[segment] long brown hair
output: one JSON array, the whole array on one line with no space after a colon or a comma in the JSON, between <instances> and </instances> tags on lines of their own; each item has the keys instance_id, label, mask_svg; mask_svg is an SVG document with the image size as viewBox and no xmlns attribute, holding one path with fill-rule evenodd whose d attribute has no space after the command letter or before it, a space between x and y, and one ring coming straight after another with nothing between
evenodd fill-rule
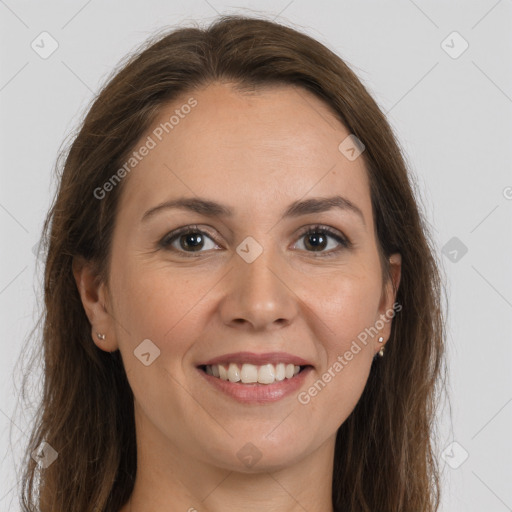
<instances>
[{"instance_id":1,"label":"long brown hair","mask_svg":"<svg viewBox=\"0 0 512 512\"><path fill-rule=\"evenodd\" d=\"M47 512L119 511L132 493L136 472L136 450L132 392L118 351L107 353L91 342L91 329L72 274L72 258L80 256L96 263L99 279L108 280L110 247L117 206L125 179L98 202L93 191L107 182L155 118L162 106L184 93L214 82L227 81L242 89L277 84L291 85L314 93L328 105L343 124L366 145L363 155L370 182L371 201L385 277L389 276L387 257L396 251L402 255L402 273L396 301L403 307L394 319L384 358L374 360L366 387L352 414L339 428L336 442L332 492L333 508L353 512L433 512L439 507L440 477L435 455L435 417L444 379L444 315L442 305L442 280L427 226L415 197L414 181L387 120L364 86L343 60L319 42L298 31L274 22L242 16L223 16L206 29L180 28L149 40L116 69L90 107L76 135L57 163L59 186L43 228L42 241L47 248L44 277L44 311L39 321L42 325L43 381L42 398L25 456L21 496L23 510ZM30 455L45 441L59 453L56 462L42 470Z\"/></svg>"}]
</instances>

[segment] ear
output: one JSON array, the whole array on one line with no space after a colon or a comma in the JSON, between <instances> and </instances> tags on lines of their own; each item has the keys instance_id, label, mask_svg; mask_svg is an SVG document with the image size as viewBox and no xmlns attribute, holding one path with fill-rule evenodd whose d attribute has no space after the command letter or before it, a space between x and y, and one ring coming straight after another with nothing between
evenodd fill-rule
<instances>
[{"instance_id":1,"label":"ear","mask_svg":"<svg viewBox=\"0 0 512 512\"><path fill-rule=\"evenodd\" d=\"M81 257L74 257L72 265L73 273L85 312L91 325L91 335L94 342L100 349L108 352L112 352L118 349L112 317L108 310L109 309L108 292L106 284L100 281L95 265ZM105 334L105 339L103 340L98 337L96 333Z\"/></svg>"},{"instance_id":2,"label":"ear","mask_svg":"<svg viewBox=\"0 0 512 512\"><path fill-rule=\"evenodd\" d=\"M401 254L395 253L389 257L389 270L390 276L386 283L379 307L379 319L376 323L379 327L384 324L383 328L379 329L379 333L376 337L376 351L379 351L385 344L390 337L392 322L395 315L396 311L400 311L401 307L394 307L401 276L401 265L402 263ZM385 340L381 343L377 341L381 335Z\"/></svg>"}]
</instances>

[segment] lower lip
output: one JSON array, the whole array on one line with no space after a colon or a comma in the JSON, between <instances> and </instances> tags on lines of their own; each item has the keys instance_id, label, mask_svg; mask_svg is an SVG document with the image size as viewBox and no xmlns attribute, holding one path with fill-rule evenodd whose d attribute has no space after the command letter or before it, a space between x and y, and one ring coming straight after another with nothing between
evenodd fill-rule
<instances>
[{"instance_id":1,"label":"lower lip","mask_svg":"<svg viewBox=\"0 0 512 512\"><path fill-rule=\"evenodd\" d=\"M209 375L198 367L197 370L206 380L209 383L217 389L232 397L237 401L243 403L267 403L277 401L296 392L304 383L307 376L313 368L309 366L290 379L285 378L283 381L276 381L271 384L262 384L258 383L248 384L235 383Z\"/></svg>"}]
</instances>

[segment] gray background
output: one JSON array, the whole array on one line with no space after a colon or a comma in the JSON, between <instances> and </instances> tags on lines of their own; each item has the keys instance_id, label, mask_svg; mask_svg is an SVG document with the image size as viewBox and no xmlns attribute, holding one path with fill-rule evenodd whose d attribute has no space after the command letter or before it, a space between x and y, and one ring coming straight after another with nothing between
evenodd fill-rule
<instances>
[{"instance_id":1,"label":"gray background","mask_svg":"<svg viewBox=\"0 0 512 512\"><path fill-rule=\"evenodd\" d=\"M219 13L260 14L305 31L339 54L359 76L389 118L417 181L422 204L433 231L437 251L446 276L449 301L448 334L451 412L446 406L441 415L439 456L443 472L442 511L512 511L512 379L511 375L512 279L512 175L511 168L512 136L512 0L432 2L407 0L392 2L304 0L238 1L235 6L221 0L119 2L81 1L55 2L0 1L1 64L0 69L0 224L1 236L0 303L2 338L0 365L0 510L19 511L16 496L16 462L29 431L31 408L17 406L21 369L14 366L38 312L41 272L33 252L55 187L53 168L59 147L80 119L91 98L120 59L158 29L167 26L207 24ZM46 30L60 46L45 60L30 47L33 41L42 46L40 34ZM40 375L33 375L33 400L37 400Z\"/></svg>"}]
</instances>

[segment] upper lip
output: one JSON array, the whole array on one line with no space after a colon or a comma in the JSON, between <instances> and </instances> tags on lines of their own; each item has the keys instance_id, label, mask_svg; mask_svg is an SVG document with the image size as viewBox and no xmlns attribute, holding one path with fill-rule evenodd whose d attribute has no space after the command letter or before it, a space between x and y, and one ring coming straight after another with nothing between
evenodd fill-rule
<instances>
[{"instance_id":1,"label":"upper lip","mask_svg":"<svg viewBox=\"0 0 512 512\"><path fill-rule=\"evenodd\" d=\"M286 352L277 352L259 353L261 354L246 351L226 354L210 359L200 364L197 366L233 363L239 364L248 363L255 365L274 364L282 363L287 364L293 364L299 366L304 366L311 365L311 363L302 358Z\"/></svg>"}]
</instances>

